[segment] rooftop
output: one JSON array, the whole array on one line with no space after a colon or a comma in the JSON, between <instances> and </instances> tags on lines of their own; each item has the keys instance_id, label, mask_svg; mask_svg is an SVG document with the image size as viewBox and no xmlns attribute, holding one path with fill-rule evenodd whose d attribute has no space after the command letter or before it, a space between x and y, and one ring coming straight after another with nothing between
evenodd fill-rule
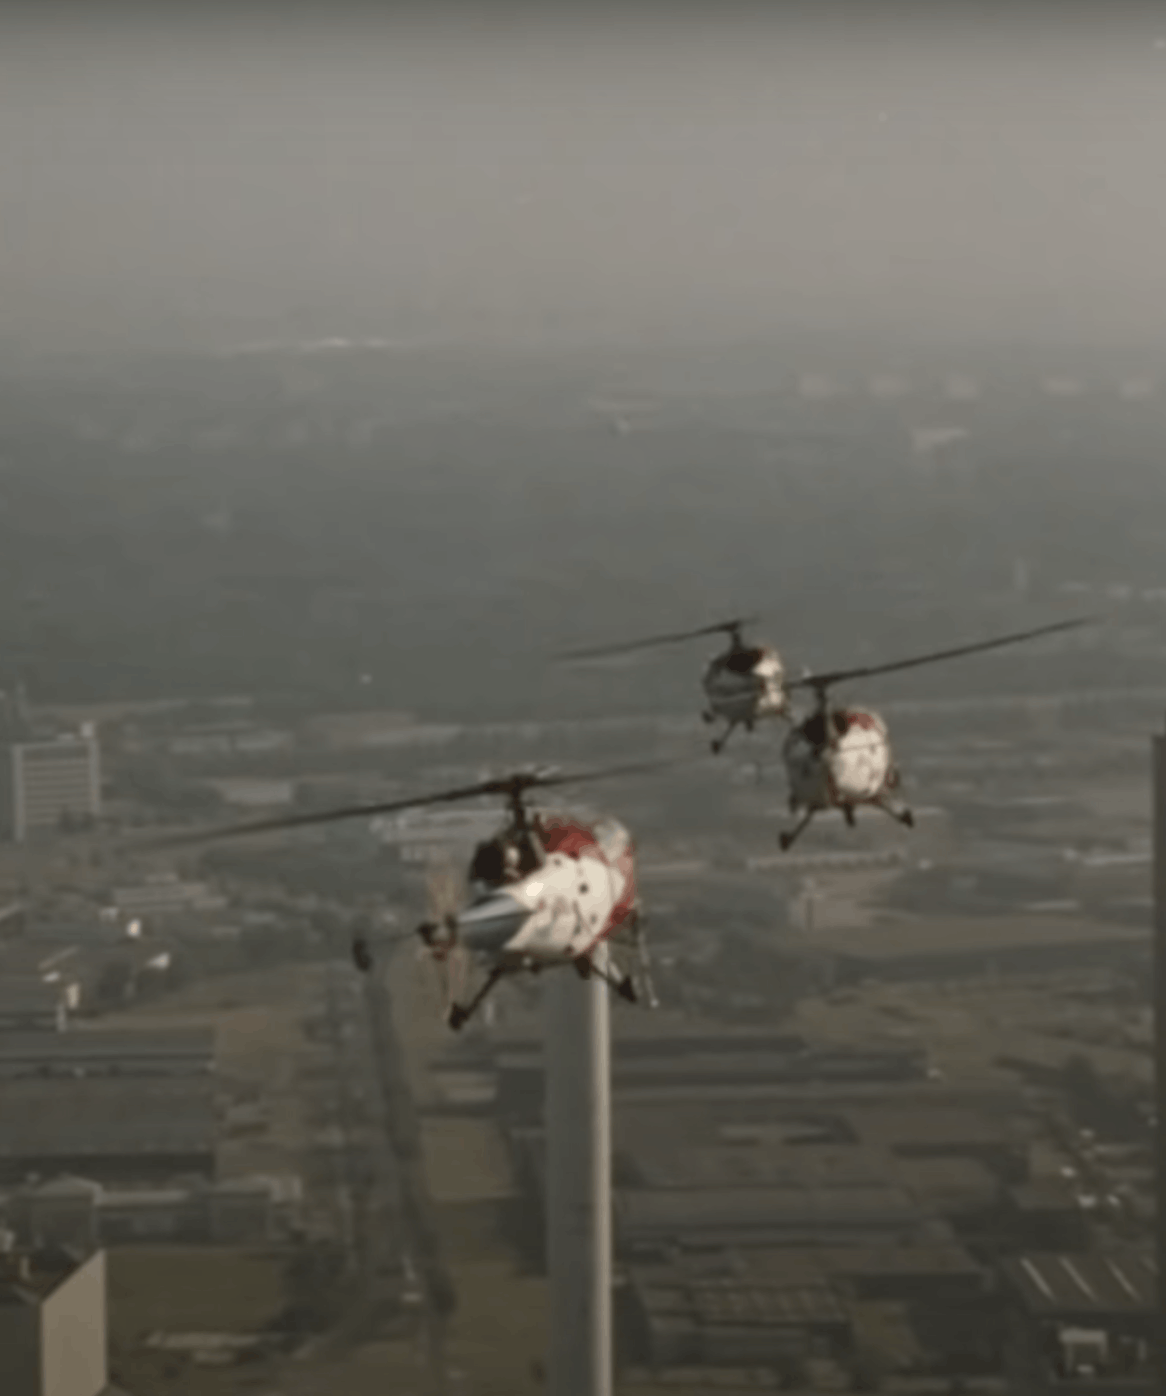
<instances>
[{"instance_id":1,"label":"rooftop","mask_svg":"<svg viewBox=\"0 0 1166 1396\"><path fill-rule=\"evenodd\" d=\"M767 1186L846 1188L885 1184L894 1174L894 1163L886 1152L845 1144L789 1146L779 1142L702 1144L678 1149L667 1139L653 1148L650 1141L640 1141L633 1151L621 1151L623 1163L643 1187L653 1189L696 1188L722 1189L728 1186Z\"/></svg>"},{"instance_id":2,"label":"rooftop","mask_svg":"<svg viewBox=\"0 0 1166 1396\"><path fill-rule=\"evenodd\" d=\"M627 1233L660 1232L676 1235L723 1230L761 1231L770 1228L814 1232L850 1228L871 1228L881 1231L909 1225L921 1219L919 1209L904 1191L891 1187L847 1188L729 1187L718 1190L679 1188L661 1191L624 1188L616 1190L615 1209L619 1227Z\"/></svg>"},{"instance_id":3,"label":"rooftop","mask_svg":"<svg viewBox=\"0 0 1166 1396\"><path fill-rule=\"evenodd\" d=\"M747 1113L754 1119L765 1117L775 1121L795 1110L821 1116L859 1107L888 1112L897 1106L909 1116L945 1109L991 1111L1001 1114L1020 1111L1024 1106L1017 1087L998 1081L958 1087L931 1081L870 1082L866 1081L754 1081L730 1083L716 1081L639 1084L615 1083L613 1106L618 1113L652 1115L662 1122L688 1112L739 1120Z\"/></svg>"},{"instance_id":4,"label":"rooftop","mask_svg":"<svg viewBox=\"0 0 1166 1396\"><path fill-rule=\"evenodd\" d=\"M50 1247L37 1250L16 1250L0 1251L0 1305L34 1305L54 1292L86 1259L81 1253L65 1247Z\"/></svg>"},{"instance_id":5,"label":"rooftop","mask_svg":"<svg viewBox=\"0 0 1166 1396\"><path fill-rule=\"evenodd\" d=\"M0 979L39 977L54 968L72 967L71 962L77 958L77 952L74 948L25 939L14 939L0 942Z\"/></svg>"},{"instance_id":6,"label":"rooftop","mask_svg":"<svg viewBox=\"0 0 1166 1396\"><path fill-rule=\"evenodd\" d=\"M1046 1178L1010 1187L1007 1195L1010 1202L1017 1210L1028 1213L1060 1213L1079 1210L1077 1194L1067 1181L1054 1178Z\"/></svg>"},{"instance_id":7,"label":"rooftop","mask_svg":"<svg viewBox=\"0 0 1166 1396\"><path fill-rule=\"evenodd\" d=\"M684 1254L665 1264L638 1264L631 1267L632 1276L658 1285L679 1279L716 1275L795 1285L799 1283L815 1284L830 1279L846 1280L879 1276L983 1279L983 1270L962 1246L950 1242L926 1245L823 1246L732 1249L714 1254Z\"/></svg>"},{"instance_id":8,"label":"rooftop","mask_svg":"<svg viewBox=\"0 0 1166 1396\"><path fill-rule=\"evenodd\" d=\"M694 1315L699 1323L706 1325L757 1326L793 1325L798 1326L815 1323L845 1324L848 1315L833 1291L826 1285L787 1287L771 1284L729 1280L700 1280L692 1283L689 1288Z\"/></svg>"},{"instance_id":9,"label":"rooftop","mask_svg":"<svg viewBox=\"0 0 1166 1396\"><path fill-rule=\"evenodd\" d=\"M197 1177L163 1186L107 1187L97 1181L65 1175L14 1190L9 1196L14 1199L84 1199L96 1206L115 1208L147 1207L180 1204L196 1198L229 1201L252 1199L282 1204L299 1202L303 1195L303 1180L296 1174L250 1175L211 1183Z\"/></svg>"},{"instance_id":10,"label":"rooftop","mask_svg":"<svg viewBox=\"0 0 1166 1396\"><path fill-rule=\"evenodd\" d=\"M988 1167L974 1158L956 1157L925 1157L921 1158L895 1158L892 1167L894 1176L913 1192L931 1197L955 1194L987 1198L996 1196L999 1188L998 1180Z\"/></svg>"},{"instance_id":11,"label":"rooftop","mask_svg":"<svg viewBox=\"0 0 1166 1396\"><path fill-rule=\"evenodd\" d=\"M0 1032L0 1071L6 1065L29 1061L46 1062L85 1060L107 1060L185 1058L214 1058L216 1031L212 1028L187 1028L140 1030L116 1030L72 1028L62 1033L36 1033Z\"/></svg>"},{"instance_id":12,"label":"rooftop","mask_svg":"<svg viewBox=\"0 0 1166 1396\"><path fill-rule=\"evenodd\" d=\"M100 1077L77 1080L72 1078L7 1080L3 1085L4 1127L0 1134L0 1161L54 1157L96 1158L133 1154L202 1152L212 1148L217 1134L213 1094L203 1081L133 1079Z\"/></svg>"},{"instance_id":13,"label":"rooftop","mask_svg":"<svg viewBox=\"0 0 1166 1396\"><path fill-rule=\"evenodd\" d=\"M713 1023L695 1022L681 1013L663 1008L652 1014L623 1014L612 1017L613 1056L633 1055L645 1050L648 1054L715 1050L722 1049L748 1051L794 1051L806 1046L800 1035L769 1028L736 1027ZM541 1057L545 1026L540 1012L509 1015L505 1024L491 1031L488 1050L493 1054L532 1052Z\"/></svg>"},{"instance_id":14,"label":"rooftop","mask_svg":"<svg viewBox=\"0 0 1166 1396\"><path fill-rule=\"evenodd\" d=\"M1039 1315L1066 1315L1099 1317L1105 1314L1125 1313L1150 1314L1155 1308L1157 1288L1157 1268L1154 1256L1146 1251L1109 1253L1034 1253L1004 1263L1005 1278L1028 1309Z\"/></svg>"},{"instance_id":15,"label":"rooftop","mask_svg":"<svg viewBox=\"0 0 1166 1396\"><path fill-rule=\"evenodd\" d=\"M657 1053L643 1050L614 1050L612 1067L613 1085L618 1095L637 1088L655 1090L662 1086L694 1087L757 1082L771 1088L802 1083L825 1084L907 1076L922 1080L927 1068L926 1053L917 1048L871 1053L804 1050L775 1050L762 1039L743 1048L739 1040L727 1039L714 1040L710 1045L685 1042ZM501 1051L493 1061L499 1073L542 1071L542 1054L532 1049ZM637 1042L634 1047L641 1049L645 1044Z\"/></svg>"},{"instance_id":16,"label":"rooftop","mask_svg":"<svg viewBox=\"0 0 1166 1396\"><path fill-rule=\"evenodd\" d=\"M935 1107L923 1110L897 1108L892 1105L874 1105L847 1108L843 1115L859 1138L871 1144L879 1143L890 1147L931 1146L954 1148L973 1146L995 1146L1012 1144L1016 1138L1014 1126L1009 1122L977 1110L942 1106L937 1103Z\"/></svg>"},{"instance_id":17,"label":"rooftop","mask_svg":"<svg viewBox=\"0 0 1166 1396\"><path fill-rule=\"evenodd\" d=\"M943 1192L987 1196L995 1190L994 1176L975 1158L962 1157L958 1151L1000 1147L1011 1142L1008 1127L980 1111L944 1107L950 1095L931 1091L932 1104L901 1109L901 1097L892 1093L893 1105L838 1108L820 1092L818 1101L744 1101L733 1096L663 1103L654 1099L632 1108L620 1101L614 1113L613 1130L616 1162L625 1183L651 1190L722 1191L733 1186L838 1189L891 1185L907 1187L925 1196ZM511 1138L539 1175L544 1164L542 1129L511 1129ZM922 1158L908 1152L914 1148L923 1152Z\"/></svg>"},{"instance_id":18,"label":"rooftop","mask_svg":"<svg viewBox=\"0 0 1166 1396\"><path fill-rule=\"evenodd\" d=\"M0 1015L11 1017L25 1015L31 1012L55 1012L62 1000L63 988L59 982L49 982L37 975L0 975Z\"/></svg>"}]
</instances>

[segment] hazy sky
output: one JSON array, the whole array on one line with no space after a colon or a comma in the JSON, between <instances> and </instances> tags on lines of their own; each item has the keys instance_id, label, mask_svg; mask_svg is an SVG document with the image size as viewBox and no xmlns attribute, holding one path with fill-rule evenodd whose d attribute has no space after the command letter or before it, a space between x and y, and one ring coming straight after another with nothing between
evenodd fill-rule
<instances>
[{"instance_id":1,"label":"hazy sky","mask_svg":"<svg viewBox=\"0 0 1166 1396\"><path fill-rule=\"evenodd\" d=\"M760 21L756 9L710 4L703 21L645 2L643 19L527 19L515 8L427 23L335 10L330 21L268 7L264 20L96 18L90 17L0 18L0 339L32 347L164 339L222 343L274 334L613 335L672 325L695 334L800 324L908 327L925 333L1160 338L1166 321L1166 21L1097 1L1089 24L1070 6L1042 5L1027 18L970 22L966 6L931 5L927 22L875 1L812 21Z\"/></svg>"}]
</instances>

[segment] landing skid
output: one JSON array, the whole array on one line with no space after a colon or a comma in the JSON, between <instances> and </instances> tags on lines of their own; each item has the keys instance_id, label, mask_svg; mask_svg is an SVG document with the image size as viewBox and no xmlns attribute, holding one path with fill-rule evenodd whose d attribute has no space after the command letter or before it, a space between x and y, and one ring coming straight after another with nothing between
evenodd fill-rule
<instances>
[{"instance_id":1,"label":"landing skid","mask_svg":"<svg viewBox=\"0 0 1166 1396\"><path fill-rule=\"evenodd\" d=\"M650 971L650 959L641 920L637 912L631 925L632 939L639 963L640 973L640 988L631 973L616 974L596 964L590 953L578 956L570 962L582 980L589 980L593 975L601 979L612 991L625 1001L634 1004L641 1003L641 993L648 1007L656 1009L659 1005ZM469 1021L498 982L509 974L511 970L493 969L468 1004L451 1004L447 1012L447 1023L451 1030L458 1031ZM532 962L527 968L535 974L546 967Z\"/></svg>"},{"instance_id":2,"label":"landing skid","mask_svg":"<svg viewBox=\"0 0 1166 1396\"><path fill-rule=\"evenodd\" d=\"M506 971L496 969L491 970L482 986L467 1005L451 1004L447 1013L447 1025L454 1031L460 1031L475 1013L492 990L505 975Z\"/></svg>"},{"instance_id":3,"label":"landing skid","mask_svg":"<svg viewBox=\"0 0 1166 1396\"><path fill-rule=\"evenodd\" d=\"M909 807L894 804L884 798L871 802L890 817L908 828L915 828L915 821L913 813ZM815 811L811 810L806 812L792 830L782 831L779 835L779 845L782 851L788 851L812 821ZM853 828L856 823L856 811L854 805L841 805L840 808L847 826ZM791 800L791 813L793 809Z\"/></svg>"},{"instance_id":4,"label":"landing skid","mask_svg":"<svg viewBox=\"0 0 1166 1396\"><path fill-rule=\"evenodd\" d=\"M915 821L913 813L909 807L895 804L884 800L880 800L875 803L882 811L905 827L911 829L915 827Z\"/></svg>"},{"instance_id":5,"label":"landing skid","mask_svg":"<svg viewBox=\"0 0 1166 1396\"><path fill-rule=\"evenodd\" d=\"M788 851L813 820L815 811L810 810L805 813L792 830L787 830L780 832L778 840L781 851Z\"/></svg>"},{"instance_id":6,"label":"landing skid","mask_svg":"<svg viewBox=\"0 0 1166 1396\"><path fill-rule=\"evenodd\" d=\"M710 748L713 754L719 754L736 729L740 724L734 721L729 723L727 727L719 737L713 739L710 744Z\"/></svg>"},{"instance_id":7,"label":"landing skid","mask_svg":"<svg viewBox=\"0 0 1166 1396\"><path fill-rule=\"evenodd\" d=\"M747 732L752 733L755 725L752 720L731 720L722 734L710 743L710 747L713 754L719 754L724 748L730 738L739 727L745 727ZM701 715L707 724L715 720L715 715L707 712Z\"/></svg>"},{"instance_id":8,"label":"landing skid","mask_svg":"<svg viewBox=\"0 0 1166 1396\"><path fill-rule=\"evenodd\" d=\"M640 979L648 1006L653 1009L658 1008L659 1004L651 972L651 958L641 916L637 910L633 922L633 938L640 970Z\"/></svg>"},{"instance_id":9,"label":"landing skid","mask_svg":"<svg viewBox=\"0 0 1166 1396\"><path fill-rule=\"evenodd\" d=\"M581 979L588 980L594 975L599 978L624 1000L633 1004L638 1002L638 996L632 976L626 974L618 977L601 968L587 954L576 958L573 962L574 968Z\"/></svg>"}]
</instances>

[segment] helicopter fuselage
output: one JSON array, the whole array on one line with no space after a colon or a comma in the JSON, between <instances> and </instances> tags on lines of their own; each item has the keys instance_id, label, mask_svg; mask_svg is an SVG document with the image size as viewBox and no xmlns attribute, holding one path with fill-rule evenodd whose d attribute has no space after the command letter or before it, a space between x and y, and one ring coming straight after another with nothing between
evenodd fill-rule
<instances>
[{"instance_id":1,"label":"helicopter fuselage","mask_svg":"<svg viewBox=\"0 0 1166 1396\"><path fill-rule=\"evenodd\" d=\"M792 810L818 811L877 803L898 784L886 723L878 714L864 708L834 708L823 714L815 714L791 730L782 746Z\"/></svg>"},{"instance_id":2,"label":"helicopter fuselage","mask_svg":"<svg viewBox=\"0 0 1166 1396\"><path fill-rule=\"evenodd\" d=\"M580 961L631 917L636 899L633 844L627 830L615 820L604 818L589 826L567 815L539 815L536 830L545 855L540 866L525 874L480 888L470 904L456 916L458 942L483 963L503 970L532 969Z\"/></svg>"},{"instance_id":3,"label":"helicopter fuselage","mask_svg":"<svg viewBox=\"0 0 1166 1396\"><path fill-rule=\"evenodd\" d=\"M707 665L701 682L707 701L709 714L731 724L749 727L760 718L783 715L787 711L788 700L784 685L784 669L778 652L770 646L748 646L731 649L717 656Z\"/></svg>"}]
</instances>

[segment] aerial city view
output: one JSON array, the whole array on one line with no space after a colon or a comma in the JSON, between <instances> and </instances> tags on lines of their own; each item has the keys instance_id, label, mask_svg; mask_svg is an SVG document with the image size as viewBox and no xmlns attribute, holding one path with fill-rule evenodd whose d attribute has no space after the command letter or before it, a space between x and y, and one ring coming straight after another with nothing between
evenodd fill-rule
<instances>
[{"instance_id":1,"label":"aerial city view","mask_svg":"<svg viewBox=\"0 0 1166 1396\"><path fill-rule=\"evenodd\" d=\"M810 11L680 7L671 15L377 15L342 5L268 15L77 10L0 16L0 571L0 1396L742 1396L752 1392L1156 1396L1166 1389L1158 1144L1166 1003L1166 297L1152 161L1166 41L1133 9L1054 28L1026 9L974 31L972 8L872 4Z\"/></svg>"}]
</instances>

